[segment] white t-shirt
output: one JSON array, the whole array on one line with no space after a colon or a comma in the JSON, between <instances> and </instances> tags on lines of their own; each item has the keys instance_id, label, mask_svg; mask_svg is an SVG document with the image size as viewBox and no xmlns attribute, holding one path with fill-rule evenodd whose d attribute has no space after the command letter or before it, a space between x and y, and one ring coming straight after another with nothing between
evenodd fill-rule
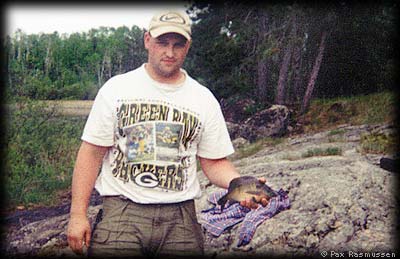
<instances>
[{"instance_id":1,"label":"white t-shirt","mask_svg":"<svg viewBox=\"0 0 400 259\"><path fill-rule=\"evenodd\" d=\"M234 152L219 103L208 89L193 79L182 69L186 77L185 82L178 86L172 86L158 83L149 76L143 65L137 69L114 77L107 81L99 91L96 97L84 129L82 140L100 146L112 146L103 159L101 172L97 179L95 187L101 195L123 195L138 203L172 203L200 197L201 191L197 176L196 155L204 158L215 159L226 157Z\"/></svg>"}]
</instances>

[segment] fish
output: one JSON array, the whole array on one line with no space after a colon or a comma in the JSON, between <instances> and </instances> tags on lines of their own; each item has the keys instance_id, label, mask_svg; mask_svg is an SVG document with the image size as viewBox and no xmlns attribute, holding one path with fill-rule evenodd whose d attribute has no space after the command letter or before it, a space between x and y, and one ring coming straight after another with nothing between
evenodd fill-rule
<instances>
[{"instance_id":1,"label":"fish","mask_svg":"<svg viewBox=\"0 0 400 259\"><path fill-rule=\"evenodd\" d=\"M217 205L221 205L221 210L222 212L225 205L228 200L232 202L239 202L247 199L251 199L255 202L260 203L262 198L266 198L267 200L278 195L277 192L272 189L267 185L259 181L256 177L250 176L240 176L242 177L235 178L231 181L228 188L228 192L217 201Z\"/></svg>"}]
</instances>

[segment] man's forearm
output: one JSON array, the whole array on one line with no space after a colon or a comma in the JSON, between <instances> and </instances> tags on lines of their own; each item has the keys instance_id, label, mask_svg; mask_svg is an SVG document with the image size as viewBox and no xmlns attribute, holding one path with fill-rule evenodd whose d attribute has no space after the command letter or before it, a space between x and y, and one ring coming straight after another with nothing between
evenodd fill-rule
<instances>
[{"instance_id":1,"label":"man's forearm","mask_svg":"<svg viewBox=\"0 0 400 259\"><path fill-rule=\"evenodd\" d=\"M227 158L221 159L207 159L199 157L200 163L204 173L211 182L216 185L223 188L228 188L231 180L240 176L239 172L235 168L231 162ZM252 208L256 208L260 205L251 199L247 198L247 199L240 201L240 205L245 207ZM268 200L266 198L262 198L260 202L264 207L268 204ZM265 184L266 180L263 176L262 178L258 178L261 183Z\"/></svg>"},{"instance_id":2,"label":"man's forearm","mask_svg":"<svg viewBox=\"0 0 400 259\"><path fill-rule=\"evenodd\" d=\"M98 174L99 169L101 165L104 155L107 151L109 147L102 147L93 145L86 142L83 142L79 150L74 170L72 182L72 189L71 216L80 215L86 215L90 197Z\"/></svg>"},{"instance_id":3,"label":"man's forearm","mask_svg":"<svg viewBox=\"0 0 400 259\"><path fill-rule=\"evenodd\" d=\"M224 188L228 188L230 181L235 178L240 177L240 175L237 170L229 160L225 158L221 159L207 159L199 157L201 167L204 173L211 182L219 187Z\"/></svg>"}]
</instances>

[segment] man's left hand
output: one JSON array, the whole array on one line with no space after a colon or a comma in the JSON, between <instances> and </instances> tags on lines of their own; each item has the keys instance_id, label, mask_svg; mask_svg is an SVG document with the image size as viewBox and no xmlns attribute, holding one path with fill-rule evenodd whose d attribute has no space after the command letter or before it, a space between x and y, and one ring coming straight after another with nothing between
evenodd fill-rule
<instances>
[{"instance_id":1,"label":"man's left hand","mask_svg":"<svg viewBox=\"0 0 400 259\"><path fill-rule=\"evenodd\" d=\"M247 199L240 202L240 205L244 207L246 207L250 209L254 209L258 208L259 204L261 204L264 208L268 203L268 199L264 198L262 198L260 202L261 203L258 203L254 201L251 199ZM258 179L260 183L264 184L266 183L266 179L263 177L258 178Z\"/></svg>"}]
</instances>

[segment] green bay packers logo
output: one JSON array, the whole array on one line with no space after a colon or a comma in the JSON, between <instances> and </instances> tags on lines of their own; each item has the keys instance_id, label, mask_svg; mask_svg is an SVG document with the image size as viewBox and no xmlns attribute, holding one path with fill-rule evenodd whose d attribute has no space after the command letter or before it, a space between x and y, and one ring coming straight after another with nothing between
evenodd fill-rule
<instances>
[{"instance_id":1,"label":"green bay packers logo","mask_svg":"<svg viewBox=\"0 0 400 259\"><path fill-rule=\"evenodd\" d=\"M159 182L158 181L157 177L152 173L150 172L144 172L142 173L141 173L135 177L135 183L140 186L142 187L153 188L157 187Z\"/></svg>"},{"instance_id":2,"label":"green bay packers logo","mask_svg":"<svg viewBox=\"0 0 400 259\"><path fill-rule=\"evenodd\" d=\"M185 24L185 20L179 14L175 13L169 13L160 17L160 21L165 22L175 23L180 24Z\"/></svg>"}]
</instances>

